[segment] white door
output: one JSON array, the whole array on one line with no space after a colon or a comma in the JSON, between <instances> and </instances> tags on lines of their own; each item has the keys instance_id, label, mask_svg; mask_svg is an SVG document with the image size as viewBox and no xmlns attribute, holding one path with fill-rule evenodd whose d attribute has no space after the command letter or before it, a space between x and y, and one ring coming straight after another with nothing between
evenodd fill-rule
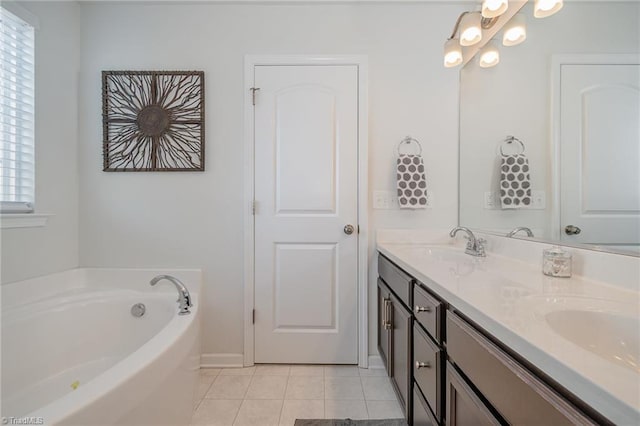
<instances>
[{"instance_id":1,"label":"white door","mask_svg":"<svg viewBox=\"0 0 640 426\"><path fill-rule=\"evenodd\" d=\"M560 232L562 241L607 245L626 246L637 245L640 234L640 67L636 65L605 64L589 65L563 64L561 70L560 109L561 203L560 207L561 223ZM579 234L571 234L571 228L566 230L567 225L579 228Z\"/></svg>"},{"instance_id":2,"label":"white door","mask_svg":"<svg viewBox=\"0 0 640 426\"><path fill-rule=\"evenodd\" d=\"M255 66L254 86L258 88L254 110L255 148L255 363L319 363L354 364L358 362L357 307L357 246L358 82L357 66ZM354 233L344 233L347 225L353 226Z\"/></svg>"}]
</instances>

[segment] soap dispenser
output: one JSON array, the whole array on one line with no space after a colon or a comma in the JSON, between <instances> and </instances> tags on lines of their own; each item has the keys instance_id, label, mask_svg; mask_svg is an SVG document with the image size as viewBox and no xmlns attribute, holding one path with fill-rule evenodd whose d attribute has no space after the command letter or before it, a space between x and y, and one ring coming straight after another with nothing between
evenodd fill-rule
<instances>
[{"instance_id":1,"label":"soap dispenser","mask_svg":"<svg viewBox=\"0 0 640 426\"><path fill-rule=\"evenodd\" d=\"M571 277L572 271L572 255L558 246L551 247L553 248L543 250L543 273L547 276L568 278Z\"/></svg>"}]
</instances>

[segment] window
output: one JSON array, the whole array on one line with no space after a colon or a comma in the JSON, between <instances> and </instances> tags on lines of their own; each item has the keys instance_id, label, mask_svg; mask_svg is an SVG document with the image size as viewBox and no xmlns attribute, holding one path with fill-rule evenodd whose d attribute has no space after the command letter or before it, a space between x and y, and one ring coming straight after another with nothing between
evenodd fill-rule
<instances>
[{"instance_id":1,"label":"window","mask_svg":"<svg viewBox=\"0 0 640 426\"><path fill-rule=\"evenodd\" d=\"M0 7L0 212L5 213L24 213L33 211L34 199L34 123L34 27L3 7Z\"/></svg>"}]
</instances>

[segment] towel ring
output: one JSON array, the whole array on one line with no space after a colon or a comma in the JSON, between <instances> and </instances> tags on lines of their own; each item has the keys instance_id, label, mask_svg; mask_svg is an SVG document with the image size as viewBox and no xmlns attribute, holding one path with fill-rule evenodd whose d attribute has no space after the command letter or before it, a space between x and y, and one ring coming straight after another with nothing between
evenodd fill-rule
<instances>
[{"instance_id":1,"label":"towel ring","mask_svg":"<svg viewBox=\"0 0 640 426\"><path fill-rule=\"evenodd\" d=\"M418 154L416 155L422 155L422 147L419 141L409 136L407 136L398 144L397 149L398 155L401 155L401 148L404 144L408 145L412 143L416 144L419 150Z\"/></svg>"},{"instance_id":2,"label":"towel ring","mask_svg":"<svg viewBox=\"0 0 640 426\"><path fill-rule=\"evenodd\" d=\"M519 139L513 136L507 136L505 140L502 143L500 147L500 154L504 156L503 148L505 145L509 145L513 143L514 141L518 143L519 144L521 148L521 152L517 153L518 154L524 154L525 150L525 146L523 142Z\"/></svg>"}]
</instances>

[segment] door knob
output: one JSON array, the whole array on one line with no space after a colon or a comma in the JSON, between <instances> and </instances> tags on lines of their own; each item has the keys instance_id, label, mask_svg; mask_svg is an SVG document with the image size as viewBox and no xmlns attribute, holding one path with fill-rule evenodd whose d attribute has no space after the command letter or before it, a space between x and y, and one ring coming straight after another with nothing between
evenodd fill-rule
<instances>
[{"instance_id":1,"label":"door knob","mask_svg":"<svg viewBox=\"0 0 640 426\"><path fill-rule=\"evenodd\" d=\"M429 368L431 367L429 362L422 362L416 361L415 364L416 369L425 368Z\"/></svg>"},{"instance_id":2,"label":"door knob","mask_svg":"<svg viewBox=\"0 0 640 426\"><path fill-rule=\"evenodd\" d=\"M581 230L579 227L572 225L567 225L564 230L567 235L575 235L580 234Z\"/></svg>"},{"instance_id":3,"label":"door knob","mask_svg":"<svg viewBox=\"0 0 640 426\"><path fill-rule=\"evenodd\" d=\"M345 226L344 229L343 228L345 234L350 235L354 232L355 229L353 225L348 224L348 225Z\"/></svg>"}]
</instances>

